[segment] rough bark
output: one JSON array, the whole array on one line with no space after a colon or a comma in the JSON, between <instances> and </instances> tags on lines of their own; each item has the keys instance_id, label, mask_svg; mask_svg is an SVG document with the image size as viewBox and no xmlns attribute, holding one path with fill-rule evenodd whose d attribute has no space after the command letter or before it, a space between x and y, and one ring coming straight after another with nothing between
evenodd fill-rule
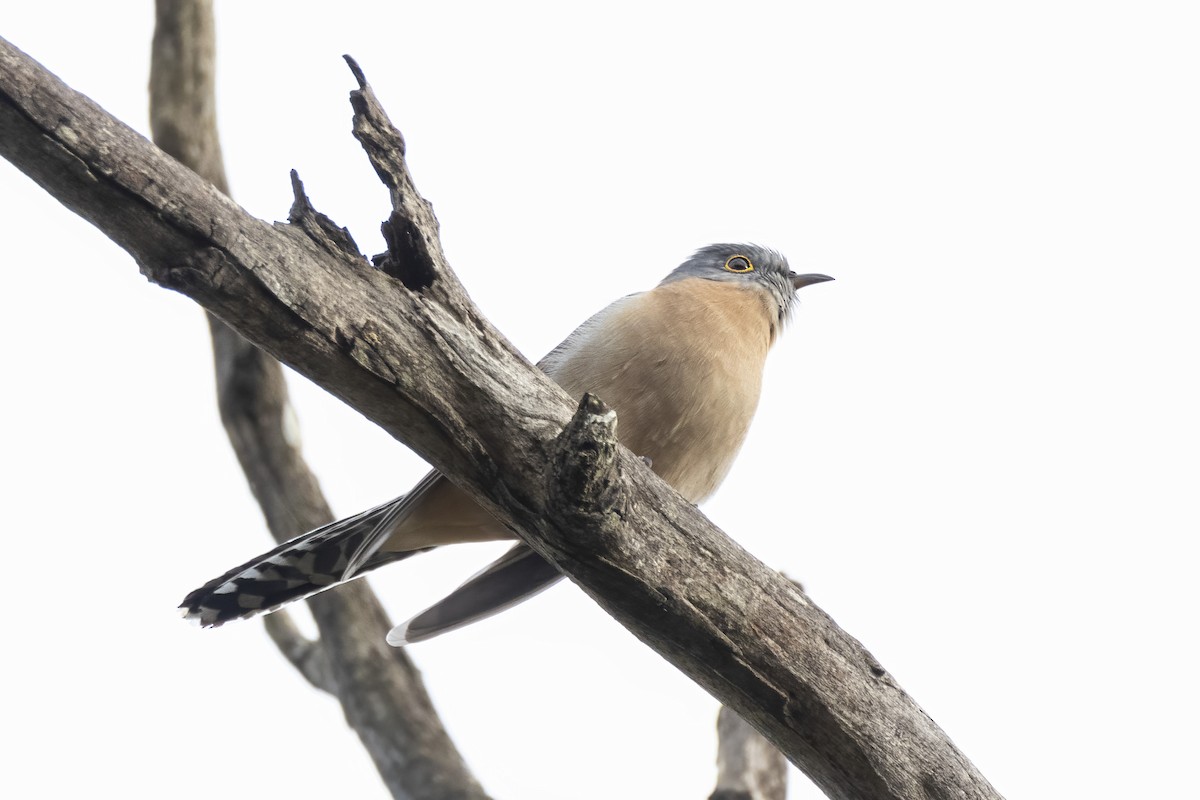
<instances>
[{"instance_id":1,"label":"rough bark","mask_svg":"<svg viewBox=\"0 0 1200 800\"><path fill-rule=\"evenodd\" d=\"M360 581L337 593L314 598L309 603L321 637L315 641L305 639L284 611L265 618L267 631L286 658L314 685L339 697L349 724L359 735L391 793L398 798L483 800L487 796L469 771L438 718L418 673L404 652L380 646L390 624L369 585ZM287 433L291 411L281 365L209 313L220 415L228 436L273 536L281 542L331 520L331 511L297 444ZM151 58L150 110L152 134L157 145L228 195L228 186L222 161L215 112L215 35L211 0L158 0Z\"/></svg>"},{"instance_id":2,"label":"rough bark","mask_svg":"<svg viewBox=\"0 0 1200 800\"><path fill-rule=\"evenodd\" d=\"M576 409L563 392L529 364L474 308L443 257L431 212L411 187L400 139L363 81L352 95L355 132L393 196L387 272L373 268L298 192L291 225L263 224L6 44L0 46L0 148L6 158L132 253L147 277L194 299L264 349L345 400L442 471L560 568L627 628L743 717L834 798L997 798L995 790L866 650L789 582L745 552L661 481L637 457L615 444L616 417L591 397Z\"/></svg>"}]
</instances>

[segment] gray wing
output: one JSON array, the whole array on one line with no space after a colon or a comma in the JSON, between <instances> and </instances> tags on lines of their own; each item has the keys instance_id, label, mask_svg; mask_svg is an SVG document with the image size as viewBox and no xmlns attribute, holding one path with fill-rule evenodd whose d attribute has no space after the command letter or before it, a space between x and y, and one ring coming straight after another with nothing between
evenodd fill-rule
<instances>
[{"instance_id":1,"label":"gray wing","mask_svg":"<svg viewBox=\"0 0 1200 800\"><path fill-rule=\"evenodd\" d=\"M579 326L537 364L552 379L558 380L557 375L559 369L579 347L586 346L592 342L605 318L628 302L645 293L634 293L620 298L592 316Z\"/></svg>"},{"instance_id":2,"label":"gray wing","mask_svg":"<svg viewBox=\"0 0 1200 800\"><path fill-rule=\"evenodd\" d=\"M501 557L437 603L392 630L387 637L388 644L398 647L428 639L506 610L548 588L564 577L556 568L523 543L514 546Z\"/></svg>"}]
</instances>

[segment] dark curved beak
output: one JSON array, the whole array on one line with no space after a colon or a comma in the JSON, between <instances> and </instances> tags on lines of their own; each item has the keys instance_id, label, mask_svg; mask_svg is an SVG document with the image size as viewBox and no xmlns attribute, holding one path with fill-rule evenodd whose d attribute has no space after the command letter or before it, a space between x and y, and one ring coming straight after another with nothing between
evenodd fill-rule
<instances>
[{"instance_id":1,"label":"dark curved beak","mask_svg":"<svg viewBox=\"0 0 1200 800\"><path fill-rule=\"evenodd\" d=\"M831 277L823 274L797 274L793 272L790 276L794 289L797 290L806 286L823 282L835 280Z\"/></svg>"}]
</instances>

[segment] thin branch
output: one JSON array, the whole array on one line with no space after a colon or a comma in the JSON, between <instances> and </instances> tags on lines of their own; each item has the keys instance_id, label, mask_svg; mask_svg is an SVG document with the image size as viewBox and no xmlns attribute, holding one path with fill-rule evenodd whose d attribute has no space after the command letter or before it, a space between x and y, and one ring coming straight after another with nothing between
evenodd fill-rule
<instances>
[{"instance_id":1,"label":"thin branch","mask_svg":"<svg viewBox=\"0 0 1200 800\"><path fill-rule=\"evenodd\" d=\"M338 691L332 676L331 667L326 651L319 640L311 640L303 635L293 621L291 615L284 613L275 613L263 617L264 627L272 641L287 660L313 687L336 696Z\"/></svg>"},{"instance_id":2,"label":"thin branch","mask_svg":"<svg viewBox=\"0 0 1200 800\"><path fill-rule=\"evenodd\" d=\"M866 650L785 579L742 550L625 449L615 445L615 417L587 400L573 413L571 399L520 356L471 304L442 256L436 230L397 207L405 232L389 257L422 260L409 275L428 275L420 292L351 256L332 253L295 226L270 226L256 220L9 46L0 45L0 152L133 254L150 279L188 295L254 342L337 395L416 451L569 576L627 628L750 723L833 798L998 798L996 791Z\"/></svg>"},{"instance_id":3,"label":"thin branch","mask_svg":"<svg viewBox=\"0 0 1200 800\"><path fill-rule=\"evenodd\" d=\"M359 582L348 591L310 603L321 637L315 641L305 638L284 611L266 618L266 632L290 663L314 686L339 697L348 718L395 797L434 800L449 797L480 800L486 797L439 721L419 675L404 653L377 646L391 624L366 582ZM332 519L331 511L295 440L285 380L279 363L210 314L219 410L230 441L274 537L282 542ZM228 191L217 130L215 107L215 35L211 0L158 0L151 63L151 127L157 144L223 192Z\"/></svg>"},{"instance_id":4,"label":"thin branch","mask_svg":"<svg viewBox=\"0 0 1200 800\"><path fill-rule=\"evenodd\" d=\"M718 715L718 784L708 800L786 800L787 761L776 748L729 708L723 706Z\"/></svg>"}]
</instances>

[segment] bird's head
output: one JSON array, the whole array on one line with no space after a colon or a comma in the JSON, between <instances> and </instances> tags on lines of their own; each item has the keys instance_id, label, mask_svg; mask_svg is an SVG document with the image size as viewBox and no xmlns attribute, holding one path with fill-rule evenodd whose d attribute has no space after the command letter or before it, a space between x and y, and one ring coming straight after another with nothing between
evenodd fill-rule
<instances>
[{"instance_id":1,"label":"bird's head","mask_svg":"<svg viewBox=\"0 0 1200 800\"><path fill-rule=\"evenodd\" d=\"M753 244L712 244L698 250L664 279L662 284L689 278L700 278L764 290L775 304L779 325L786 323L793 309L797 290L808 285L833 280L830 276L815 273L799 274L791 270L785 257L776 251Z\"/></svg>"}]
</instances>

